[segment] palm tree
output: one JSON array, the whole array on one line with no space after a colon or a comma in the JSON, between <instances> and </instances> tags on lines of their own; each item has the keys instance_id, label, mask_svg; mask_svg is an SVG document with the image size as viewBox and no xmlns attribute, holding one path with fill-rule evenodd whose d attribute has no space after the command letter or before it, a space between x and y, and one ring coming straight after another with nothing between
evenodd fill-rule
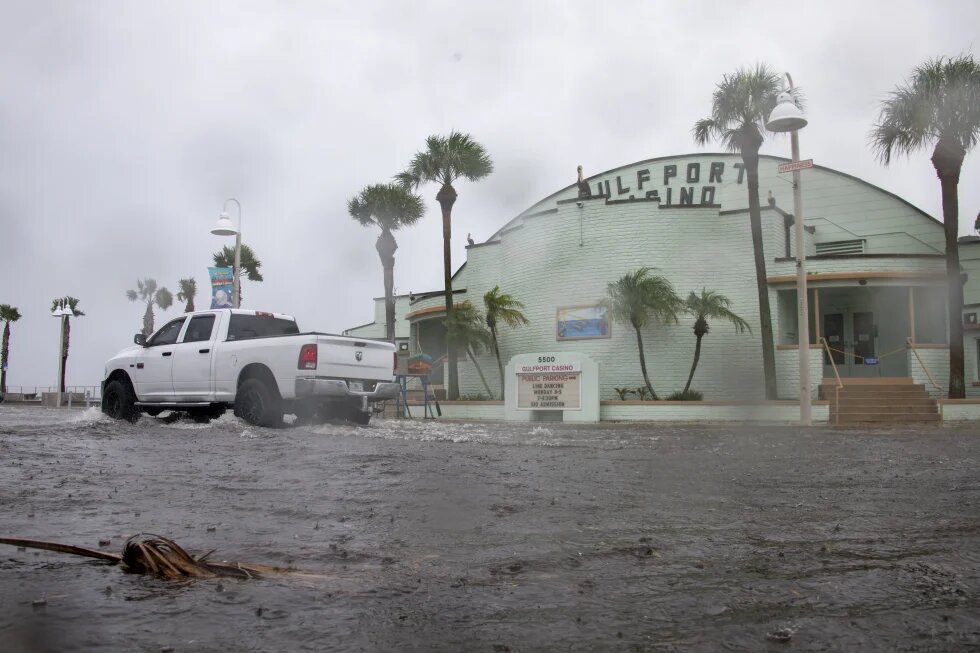
<instances>
[{"instance_id":1,"label":"palm tree","mask_svg":"<svg viewBox=\"0 0 980 653\"><path fill-rule=\"evenodd\" d=\"M157 288L157 282L151 278L137 281L137 290L127 290L126 295L132 301L140 300L146 302L146 308L143 319L142 335L149 337L154 331L154 318L153 309L154 303L164 311L173 304L173 295L166 287Z\"/></svg>"},{"instance_id":2,"label":"palm tree","mask_svg":"<svg viewBox=\"0 0 980 653\"><path fill-rule=\"evenodd\" d=\"M454 307L453 303L451 253L451 227L452 209L458 195L452 184L460 177L475 181L488 176L493 170L492 160L482 145L468 135L453 130L448 136L431 135L427 138L425 150L416 154L405 171L396 175L396 180L408 189L417 190L422 184L432 182L440 186L436 196L441 208L443 229L443 247L446 318L451 320ZM457 355L454 344L447 341L447 354L449 369L447 395L450 400L458 397Z\"/></svg>"},{"instance_id":3,"label":"palm tree","mask_svg":"<svg viewBox=\"0 0 980 653\"><path fill-rule=\"evenodd\" d=\"M197 292L196 281L194 278L179 279L179 291L176 295L177 300L185 303L185 313L194 312L195 308L194 301Z\"/></svg>"},{"instance_id":4,"label":"palm tree","mask_svg":"<svg viewBox=\"0 0 980 653\"><path fill-rule=\"evenodd\" d=\"M77 308L80 300L70 296L62 298L59 298L52 301L51 313L62 306L71 313L62 319L62 326L63 332L62 336L63 348L61 352L62 363L61 367L60 392L66 392L66 387L65 382L67 365L70 343L70 318L83 316L86 314Z\"/></svg>"},{"instance_id":5,"label":"palm tree","mask_svg":"<svg viewBox=\"0 0 980 653\"><path fill-rule=\"evenodd\" d=\"M958 248L958 183L963 162L967 153L980 139L980 63L971 56L939 57L914 68L911 80L896 88L882 104L878 120L871 133L872 146L881 162L887 166L895 153L910 155L913 151L935 145L931 160L940 180L946 245L946 268L948 296L949 352L949 398L965 398L963 329L962 320L963 295Z\"/></svg>"},{"instance_id":6,"label":"palm tree","mask_svg":"<svg viewBox=\"0 0 980 653\"><path fill-rule=\"evenodd\" d=\"M0 304L0 320L4 320L4 327L2 337L2 347L0 347L0 396L6 395L6 379L9 356L10 323L18 320L22 317L17 308L6 304Z\"/></svg>"},{"instance_id":7,"label":"palm tree","mask_svg":"<svg viewBox=\"0 0 980 653\"><path fill-rule=\"evenodd\" d=\"M529 321L521 311L525 306L509 294L501 293L499 286L495 286L492 290L484 294L483 300L486 311L486 323L491 335L493 349L497 361L501 382L501 396L504 396L505 379L499 347L497 327L501 322L512 328L529 324Z\"/></svg>"},{"instance_id":8,"label":"palm tree","mask_svg":"<svg viewBox=\"0 0 980 653\"><path fill-rule=\"evenodd\" d=\"M402 227L413 225L423 216L425 208L421 198L398 184L378 184L365 187L358 196L348 200L348 213L363 226L373 225L382 229L375 246L383 266L386 319L386 335L391 342L395 342L395 303L393 291L394 283L393 272L397 243L392 232Z\"/></svg>"},{"instance_id":9,"label":"palm tree","mask_svg":"<svg viewBox=\"0 0 980 653\"><path fill-rule=\"evenodd\" d=\"M453 318L448 318L444 321L447 331L447 339L457 346L462 347L475 367L489 397L493 400L494 396L475 356L491 347L491 335L485 327L485 319L470 301L465 301L454 307Z\"/></svg>"},{"instance_id":10,"label":"palm tree","mask_svg":"<svg viewBox=\"0 0 980 653\"><path fill-rule=\"evenodd\" d=\"M264 279L259 269L263 263L255 256L254 252L248 245L243 243L240 248L240 267L239 276L244 276L251 281L262 282ZM222 250L213 254L213 260L215 267L221 267L234 268L234 248L225 245ZM241 289L239 286L239 306L242 302L242 296Z\"/></svg>"},{"instance_id":11,"label":"palm tree","mask_svg":"<svg viewBox=\"0 0 980 653\"><path fill-rule=\"evenodd\" d=\"M732 152L738 152L742 157L747 180L750 222L760 313L765 394L767 399L775 399L777 391L775 368L774 342L762 235L758 172L759 150L764 140L765 122L775 105L780 86L780 76L762 63L751 69L739 69L733 74L724 76L713 94L711 116L697 121L693 129L694 142L703 145L717 138ZM799 105L798 88L793 90Z\"/></svg>"},{"instance_id":12,"label":"palm tree","mask_svg":"<svg viewBox=\"0 0 980 653\"><path fill-rule=\"evenodd\" d=\"M730 301L726 296L703 288L700 295L691 292L685 301L684 310L695 317L693 331L696 337L696 344L692 366L682 394L688 393L700 356L702 339L709 331L708 318L728 320L733 324L737 332L742 333L746 330L752 331L747 322L729 309Z\"/></svg>"},{"instance_id":13,"label":"palm tree","mask_svg":"<svg viewBox=\"0 0 980 653\"><path fill-rule=\"evenodd\" d=\"M671 283L663 277L658 275L650 276L651 268L643 267L622 277L616 281L607 285L607 297L603 302L614 319L635 328L640 364L647 390L653 399L658 399L649 379L646 363L642 337L642 329L655 322L677 322L677 312L682 308L682 302L675 292Z\"/></svg>"}]
</instances>

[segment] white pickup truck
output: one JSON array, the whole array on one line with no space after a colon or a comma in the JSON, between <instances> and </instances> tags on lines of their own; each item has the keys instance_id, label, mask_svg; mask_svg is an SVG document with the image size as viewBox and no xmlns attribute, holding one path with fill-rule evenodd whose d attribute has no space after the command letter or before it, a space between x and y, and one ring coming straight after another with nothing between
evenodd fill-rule
<instances>
[{"instance_id":1,"label":"white pickup truck","mask_svg":"<svg viewBox=\"0 0 980 653\"><path fill-rule=\"evenodd\" d=\"M188 313L168 322L148 339L138 333L134 338L136 346L125 349L106 363L102 388L102 411L115 419L137 420L141 411L155 416L164 410L183 410L202 420L214 418L231 405L236 415L254 425L277 426L286 412L304 419L341 417L364 425L370 420L372 402L395 398L400 387L393 379L395 352L392 343L311 332L301 333L293 317L275 313L235 309L220 309Z\"/></svg>"}]
</instances>

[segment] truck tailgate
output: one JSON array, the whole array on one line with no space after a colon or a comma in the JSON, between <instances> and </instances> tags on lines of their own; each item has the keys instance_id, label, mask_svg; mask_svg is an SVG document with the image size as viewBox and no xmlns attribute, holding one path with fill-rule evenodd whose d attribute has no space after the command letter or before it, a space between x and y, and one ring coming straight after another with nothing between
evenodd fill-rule
<instances>
[{"instance_id":1,"label":"truck tailgate","mask_svg":"<svg viewBox=\"0 0 980 653\"><path fill-rule=\"evenodd\" d=\"M318 335L317 339L318 363L317 367L318 375L347 379L388 380L393 379L394 347L391 343L371 340L361 340L345 337L337 337Z\"/></svg>"}]
</instances>

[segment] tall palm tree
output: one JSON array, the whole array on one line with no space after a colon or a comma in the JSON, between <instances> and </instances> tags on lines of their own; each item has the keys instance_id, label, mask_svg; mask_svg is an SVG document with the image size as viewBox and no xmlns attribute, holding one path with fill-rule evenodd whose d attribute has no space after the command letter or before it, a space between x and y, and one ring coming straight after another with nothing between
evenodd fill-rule
<instances>
[{"instance_id":1,"label":"tall palm tree","mask_svg":"<svg viewBox=\"0 0 980 653\"><path fill-rule=\"evenodd\" d=\"M915 68L911 79L897 88L882 103L878 121L871 133L872 146L881 162L887 166L895 154L910 154L914 151L934 145L931 160L939 178L941 187L946 249L946 268L948 296L949 353L949 398L965 398L963 327L962 323L963 287L961 279L958 246L958 183L963 162L968 151L976 145L980 136L980 63L971 56L957 57L938 57Z\"/></svg>"},{"instance_id":2,"label":"tall palm tree","mask_svg":"<svg viewBox=\"0 0 980 653\"><path fill-rule=\"evenodd\" d=\"M405 171L396 175L396 180L406 187L415 190L424 183L436 183L440 187L435 198L441 206L443 231L444 286L447 319L451 320L454 307L452 287L451 244L451 227L452 209L458 195L452 184L461 177L475 182L493 172L493 163L485 148L467 134L454 131L447 136L432 135L426 139L426 148L415 155ZM449 369L447 395L450 400L458 397L457 355L454 343L447 342L447 354Z\"/></svg>"},{"instance_id":3,"label":"tall palm tree","mask_svg":"<svg viewBox=\"0 0 980 653\"><path fill-rule=\"evenodd\" d=\"M743 68L730 75L724 75L713 94L711 116L697 121L692 131L695 142L702 145L717 139L732 152L738 152L742 157L747 180L750 222L760 313L765 394L767 399L775 399L777 391L775 368L774 342L762 235L758 172L759 150L764 140L765 122L775 105L780 86L780 76L762 63L751 69ZM797 89L793 90L799 105L800 101Z\"/></svg>"},{"instance_id":4,"label":"tall palm tree","mask_svg":"<svg viewBox=\"0 0 980 653\"><path fill-rule=\"evenodd\" d=\"M63 305L71 313L62 319L62 338L63 348L61 352L62 366L61 364L60 392L66 392L66 387L65 382L70 343L70 318L83 316L86 314L78 309L79 299L70 296L62 298L59 298L52 301L51 313Z\"/></svg>"},{"instance_id":5,"label":"tall palm tree","mask_svg":"<svg viewBox=\"0 0 980 653\"><path fill-rule=\"evenodd\" d=\"M632 272L628 273L616 281L607 285L607 297L603 302L615 320L630 325L635 329L639 354L639 360L646 387L653 399L658 399L648 376L642 336L642 329L656 322L677 322L677 314L682 306L682 302L675 292L671 283L660 275L650 275L651 268L644 267Z\"/></svg>"},{"instance_id":6,"label":"tall palm tree","mask_svg":"<svg viewBox=\"0 0 980 653\"><path fill-rule=\"evenodd\" d=\"M2 346L0 346L0 396L5 395L6 391L6 379L9 356L10 323L18 320L22 317L17 308L6 304L0 304L0 320L4 320L4 327L2 337Z\"/></svg>"},{"instance_id":7,"label":"tall palm tree","mask_svg":"<svg viewBox=\"0 0 980 653\"><path fill-rule=\"evenodd\" d=\"M386 335L391 342L395 342L395 303L393 291L394 283L393 272L397 243L392 232L402 227L415 224L424 214L425 208L421 198L399 184L377 184L367 186L355 197L348 200L348 213L363 226L376 226L382 229L375 246L383 266L386 319Z\"/></svg>"},{"instance_id":8,"label":"tall palm tree","mask_svg":"<svg viewBox=\"0 0 980 653\"><path fill-rule=\"evenodd\" d=\"M732 323L738 333L742 333L747 330L751 332L751 328L747 322L729 309L730 301L727 297L714 291L703 288L700 295L692 291L687 298L684 305L684 310L695 317L693 331L696 337L696 345L691 369L683 393L688 393L700 356L702 339L709 331L708 318L715 319L725 319Z\"/></svg>"},{"instance_id":9,"label":"tall palm tree","mask_svg":"<svg viewBox=\"0 0 980 653\"><path fill-rule=\"evenodd\" d=\"M486 312L486 323L491 335L493 350L497 361L501 382L501 396L504 397L505 379L499 347L498 332L498 327L501 322L512 328L529 324L529 321L522 312L524 304L508 294L500 292L499 286L495 286L492 290L484 294L483 300Z\"/></svg>"},{"instance_id":10,"label":"tall palm tree","mask_svg":"<svg viewBox=\"0 0 980 653\"><path fill-rule=\"evenodd\" d=\"M470 301L465 301L454 307L453 318L448 318L444 321L447 331L447 339L464 350L475 367L488 396L493 399L494 395L475 356L491 347L491 335L486 329L484 316L474 307Z\"/></svg>"},{"instance_id":11,"label":"tall palm tree","mask_svg":"<svg viewBox=\"0 0 980 653\"><path fill-rule=\"evenodd\" d=\"M248 245L243 243L240 248L240 266L239 277L245 277L251 281L261 282L264 280L260 270L262 263L255 255L253 250ZM223 267L234 268L234 247L224 246L221 251L213 254L214 267ZM241 305L243 295L239 287L239 305Z\"/></svg>"},{"instance_id":12,"label":"tall palm tree","mask_svg":"<svg viewBox=\"0 0 980 653\"><path fill-rule=\"evenodd\" d=\"M194 300L197 292L196 281L193 277L178 280L180 289L176 295L177 300L185 303L185 313L194 312L195 308Z\"/></svg>"},{"instance_id":13,"label":"tall palm tree","mask_svg":"<svg viewBox=\"0 0 980 653\"><path fill-rule=\"evenodd\" d=\"M151 278L137 281L137 290L127 290L126 294L130 301L142 301L146 303L146 309L144 313L142 333L145 337L149 337L154 331L154 321L153 306L157 305L160 309L165 310L173 304L173 294L165 287L157 288L157 282Z\"/></svg>"}]
</instances>

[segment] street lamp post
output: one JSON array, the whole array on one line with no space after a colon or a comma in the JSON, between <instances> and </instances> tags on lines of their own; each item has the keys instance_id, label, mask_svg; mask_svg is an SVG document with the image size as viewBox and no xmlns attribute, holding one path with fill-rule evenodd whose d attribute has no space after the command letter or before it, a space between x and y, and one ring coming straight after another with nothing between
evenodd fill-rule
<instances>
[{"instance_id":1,"label":"street lamp post","mask_svg":"<svg viewBox=\"0 0 980 653\"><path fill-rule=\"evenodd\" d=\"M64 343L65 321L66 317L71 314L71 309L66 306L66 302L63 299L60 306L56 307L52 313L52 317L59 318L59 327L58 374L56 382L57 388L57 405L59 408L62 404L62 379L64 371Z\"/></svg>"},{"instance_id":2,"label":"street lamp post","mask_svg":"<svg viewBox=\"0 0 980 653\"><path fill-rule=\"evenodd\" d=\"M234 198L228 198L225 202L221 213L218 220L210 232L215 235L225 236L236 235L234 255L233 274L233 292L232 303L235 308L240 308L240 271L242 216L242 210L240 202ZM237 206L239 220L237 229L233 225L227 212L227 206L229 202L234 202Z\"/></svg>"},{"instance_id":3,"label":"street lamp post","mask_svg":"<svg viewBox=\"0 0 980 653\"><path fill-rule=\"evenodd\" d=\"M804 220L802 202L800 168L794 165L793 174L793 187L795 243L797 270L798 328L799 368L800 382L800 423L805 426L810 426L812 422L811 397L811 384L809 372L809 316L807 283L805 263ZM786 72L789 89L780 93L777 99L777 105L770 115L766 126L771 132L790 132L791 138L792 160L794 164L800 160L798 130L806 126L808 122L797 105L793 96L793 84L791 76Z\"/></svg>"}]
</instances>

